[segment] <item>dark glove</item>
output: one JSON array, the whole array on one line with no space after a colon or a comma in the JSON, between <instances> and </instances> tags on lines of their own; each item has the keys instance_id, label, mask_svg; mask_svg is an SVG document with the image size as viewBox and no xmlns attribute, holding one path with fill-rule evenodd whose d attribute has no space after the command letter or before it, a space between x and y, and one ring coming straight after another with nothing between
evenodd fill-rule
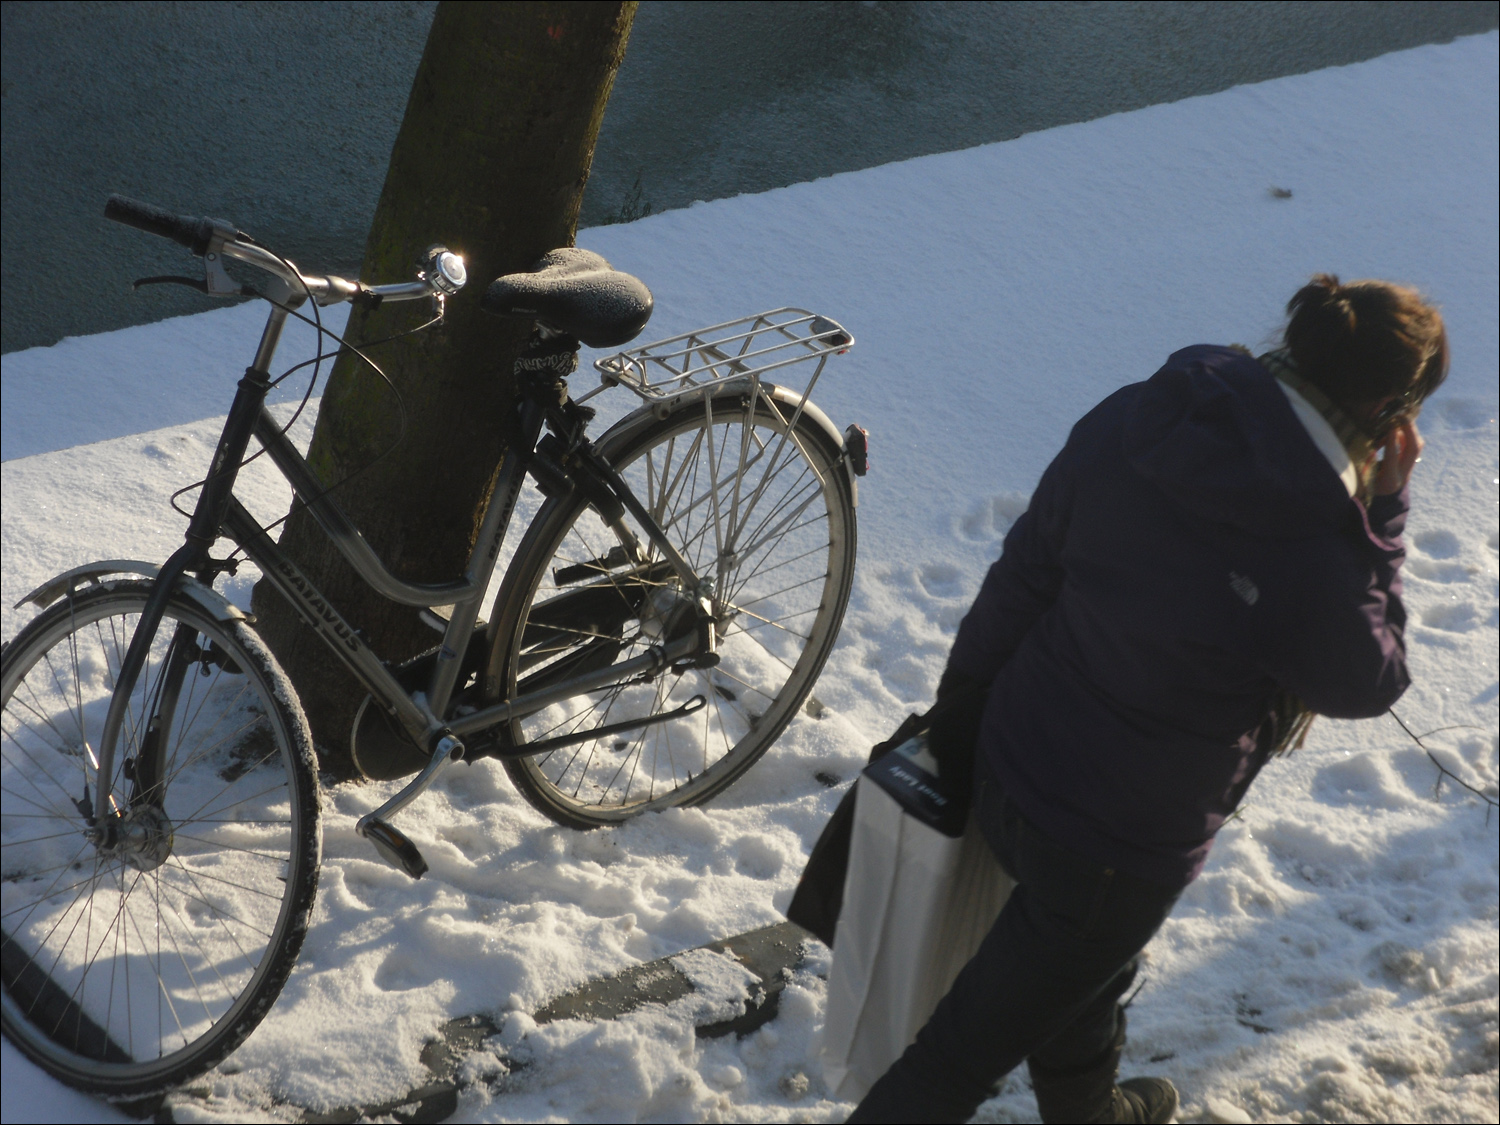
<instances>
[{"instance_id":1,"label":"dark glove","mask_svg":"<svg viewBox=\"0 0 1500 1125\"><path fill-rule=\"evenodd\" d=\"M986 695L985 686L950 669L941 678L935 703L925 716L909 715L891 736L871 749L870 760L873 764L909 738L926 731L930 749L939 762L939 775L951 797L967 803L971 787L976 741ZM832 947L842 903L852 838L856 787L849 788L813 848L806 867L786 912L787 917Z\"/></svg>"},{"instance_id":2,"label":"dark glove","mask_svg":"<svg viewBox=\"0 0 1500 1125\"><path fill-rule=\"evenodd\" d=\"M937 700L929 714L928 747L939 765L939 775L955 794L968 794L972 781L978 734L987 696L987 686L949 667L942 676L937 691Z\"/></svg>"}]
</instances>

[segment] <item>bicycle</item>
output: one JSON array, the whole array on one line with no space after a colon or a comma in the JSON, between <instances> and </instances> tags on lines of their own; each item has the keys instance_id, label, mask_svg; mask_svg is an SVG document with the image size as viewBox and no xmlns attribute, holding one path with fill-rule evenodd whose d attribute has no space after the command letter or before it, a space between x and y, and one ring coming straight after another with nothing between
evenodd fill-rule
<instances>
[{"instance_id":1,"label":"bicycle","mask_svg":"<svg viewBox=\"0 0 1500 1125\"><path fill-rule=\"evenodd\" d=\"M23 598L41 610L2 651L0 681L4 717L0 895L3 1033L61 1081L118 1099L150 1096L207 1070L243 1042L278 996L301 946L315 898L321 843L316 755L296 692L246 615L212 586L243 552L369 691L350 737L356 762L371 776L417 775L356 826L385 860L418 879L427 867L418 848L389 821L458 761L497 756L531 804L561 823L584 829L714 797L748 769L798 713L831 649L849 597L856 545L856 479L867 467L863 430L840 433L807 396L829 358L854 344L840 324L798 309L773 310L600 359L600 386L576 401L565 392L579 344L616 348L640 333L653 308L646 286L583 249L554 250L528 272L497 278L481 301L490 312L532 320L532 338L518 363L513 430L467 566L457 580L407 583L387 570L265 407L275 352L288 317L336 303L433 300L436 320L468 280L462 258L439 246L424 255L415 281L381 285L307 274L233 226L111 196L105 217L178 242L203 259L204 279L176 278L214 296L259 295L272 304L257 351L239 386L180 547L163 565L113 559L73 568ZM420 610L443 637L433 651L394 667L380 660L233 494L252 437L367 584L389 599ZM526 476L546 497L513 556L487 620L482 604ZM625 387L643 402L593 442L585 399L611 387ZM800 393L761 377L811 360L813 375ZM269 276L263 292L239 285L223 268L226 258ZM227 559L210 553L222 536L237 546Z\"/></svg>"}]
</instances>

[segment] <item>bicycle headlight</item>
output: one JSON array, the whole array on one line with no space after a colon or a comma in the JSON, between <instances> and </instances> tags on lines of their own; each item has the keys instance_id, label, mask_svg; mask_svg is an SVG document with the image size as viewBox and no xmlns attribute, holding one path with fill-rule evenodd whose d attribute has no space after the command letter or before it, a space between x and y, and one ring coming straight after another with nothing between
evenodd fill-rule
<instances>
[{"instance_id":1,"label":"bicycle headlight","mask_svg":"<svg viewBox=\"0 0 1500 1125\"><path fill-rule=\"evenodd\" d=\"M432 287L445 296L456 294L467 282L467 272L463 257L441 245L434 245L429 248L424 256L422 274Z\"/></svg>"}]
</instances>

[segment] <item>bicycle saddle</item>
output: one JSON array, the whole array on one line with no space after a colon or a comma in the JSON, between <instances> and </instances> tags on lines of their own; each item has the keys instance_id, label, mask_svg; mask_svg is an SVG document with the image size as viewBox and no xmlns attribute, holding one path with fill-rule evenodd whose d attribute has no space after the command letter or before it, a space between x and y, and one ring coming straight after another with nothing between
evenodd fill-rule
<instances>
[{"instance_id":1,"label":"bicycle saddle","mask_svg":"<svg viewBox=\"0 0 1500 1125\"><path fill-rule=\"evenodd\" d=\"M526 272L504 275L492 282L481 299L481 308L496 315L530 317L559 332L574 336L590 347L614 347L634 339L650 318L654 301L648 288L637 278L613 269L602 256L580 248L563 248L549 252Z\"/></svg>"}]
</instances>

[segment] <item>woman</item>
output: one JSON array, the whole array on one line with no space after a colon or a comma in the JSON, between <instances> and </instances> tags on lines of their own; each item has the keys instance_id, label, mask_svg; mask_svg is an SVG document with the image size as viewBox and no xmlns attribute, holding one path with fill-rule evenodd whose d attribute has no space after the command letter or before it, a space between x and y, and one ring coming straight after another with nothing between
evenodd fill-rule
<instances>
[{"instance_id":1,"label":"woman","mask_svg":"<svg viewBox=\"0 0 1500 1125\"><path fill-rule=\"evenodd\" d=\"M1245 349L1199 345L1176 352L1149 381L1120 389L1083 418L1045 474L961 626L938 695L987 684L988 698L950 711L929 737L946 774L973 762L975 815L987 840L1018 886L978 951L912 1044L862 1101L849 1121L965 1121L1009 1070L1027 1060L1043 1122L1167 1122L1177 1107L1177 1091L1163 1078L1114 1081L1126 1036L1122 998L1136 974L1140 953L1206 860L1213 838L1269 756L1299 743L1313 712L1347 719L1380 715L1408 686L1399 577L1409 475L1422 447L1414 417L1447 373L1447 343L1441 315L1411 288L1318 275L1291 299L1283 348L1256 359Z\"/></svg>"}]
</instances>

